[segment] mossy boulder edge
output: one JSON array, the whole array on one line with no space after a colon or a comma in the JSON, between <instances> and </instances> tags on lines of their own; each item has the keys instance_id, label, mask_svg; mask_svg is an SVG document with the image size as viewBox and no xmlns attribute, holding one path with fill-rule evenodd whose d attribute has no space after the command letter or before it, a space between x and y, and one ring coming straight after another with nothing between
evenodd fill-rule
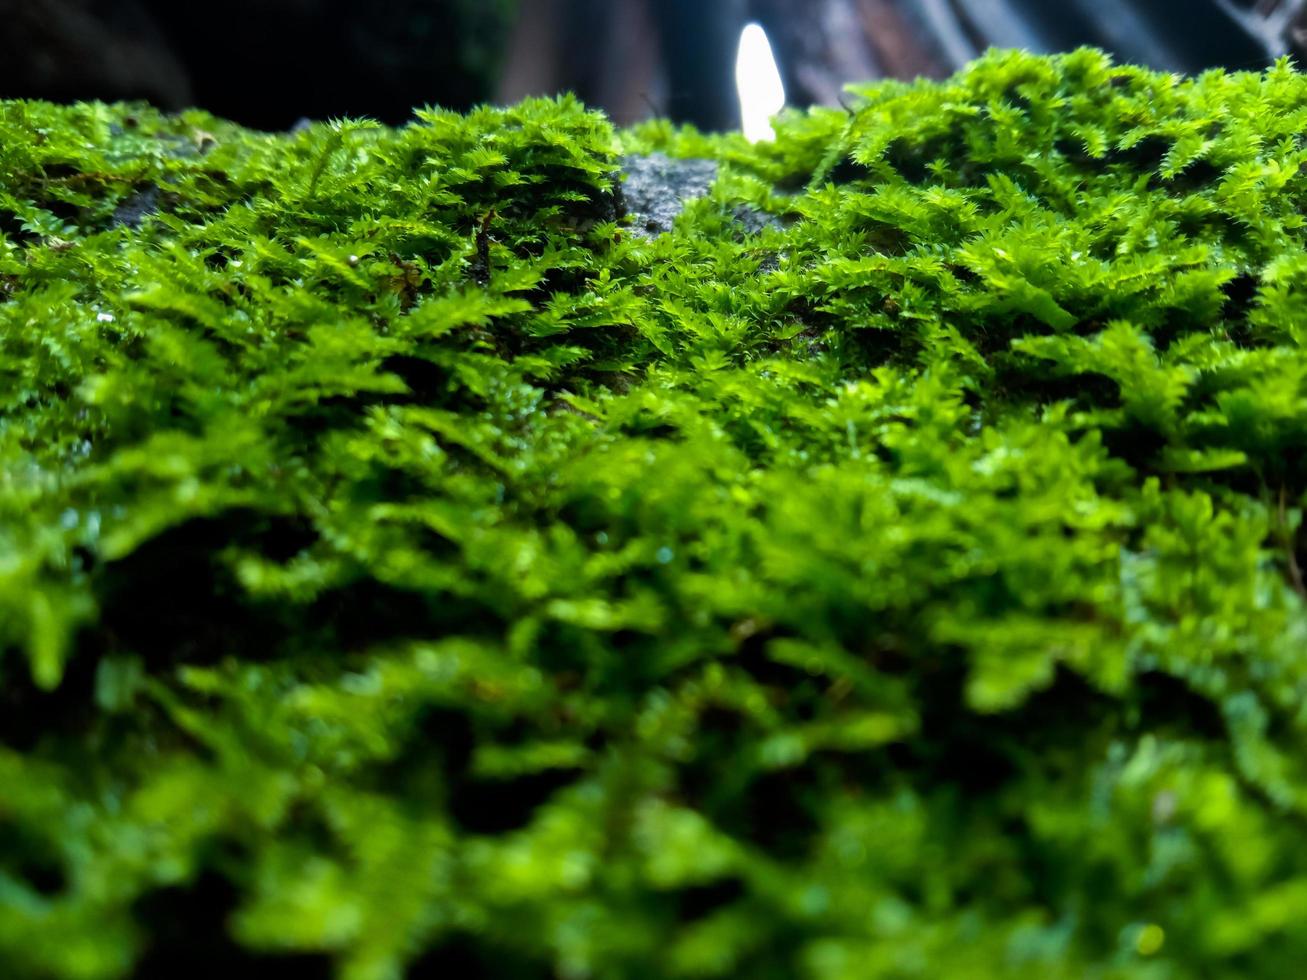
<instances>
[{"instance_id":1,"label":"mossy boulder edge","mask_svg":"<svg viewBox=\"0 0 1307 980\"><path fill-rule=\"evenodd\" d=\"M0 976L86 980L174 976L800 977L1285 978L1307 961L1307 606L1300 524L1307 487L1307 80L1285 62L1262 74L1160 75L1084 50L1054 57L994 51L951 80L852 87L850 108L787 113L764 145L652 123L622 132L569 97L459 114L426 108L402 129L343 119L282 136L245 131L198 112L166 117L142 107L0 102ZM712 185L651 235L622 216L621 158L633 154L715 162Z\"/></svg>"}]
</instances>

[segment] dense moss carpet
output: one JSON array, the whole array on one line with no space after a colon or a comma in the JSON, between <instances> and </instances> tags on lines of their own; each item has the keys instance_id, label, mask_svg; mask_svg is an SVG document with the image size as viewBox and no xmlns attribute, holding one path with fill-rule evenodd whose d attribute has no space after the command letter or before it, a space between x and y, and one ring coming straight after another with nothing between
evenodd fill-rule
<instances>
[{"instance_id":1,"label":"dense moss carpet","mask_svg":"<svg viewBox=\"0 0 1307 980\"><path fill-rule=\"evenodd\" d=\"M6 978L248 977L775 978L1290 978L1307 962L1307 623L1300 524L1307 483L1307 80L1290 68L1187 79L1121 66L1088 49L1057 58L995 52L949 82L856 87L847 108L788 114L769 145L651 125L622 133L569 98L459 115L428 109L400 130L344 120L284 136L243 131L197 112L168 118L138 107L0 102L0 974ZM716 180L662 233L623 216L619 159L652 152L717 161Z\"/></svg>"}]
</instances>

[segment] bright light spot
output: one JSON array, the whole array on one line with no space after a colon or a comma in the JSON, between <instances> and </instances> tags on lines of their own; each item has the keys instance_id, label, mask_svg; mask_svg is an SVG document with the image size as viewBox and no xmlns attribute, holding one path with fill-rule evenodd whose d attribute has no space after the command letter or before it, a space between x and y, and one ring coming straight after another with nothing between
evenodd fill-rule
<instances>
[{"instance_id":1,"label":"bright light spot","mask_svg":"<svg viewBox=\"0 0 1307 980\"><path fill-rule=\"evenodd\" d=\"M774 134L770 119L784 108L785 98L782 80L765 31L758 23L750 23L742 30L736 64L736 82L740 101L744 136L751 142L774 139Z\"/></svg>"}]
</instances>

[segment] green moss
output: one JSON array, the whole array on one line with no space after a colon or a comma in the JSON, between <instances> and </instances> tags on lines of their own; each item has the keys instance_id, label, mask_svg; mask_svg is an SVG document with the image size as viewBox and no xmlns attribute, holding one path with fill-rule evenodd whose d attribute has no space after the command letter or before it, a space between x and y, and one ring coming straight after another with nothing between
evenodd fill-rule
<instances>
[{"instance_id":1,"label":"green moss","mask_svg":"<svg viewBox=\"0 0 1307 980\"><path fill-rule=\"evenodd\" d=\"M1307 79L1289 69L1182 79L1119 66L1089 50L1055 58L995 52L950 81L855 88L855 109L791 114L771 145L650 125L622 134L569 98L459 115L429 109L402 130L342 121L287 137L246 133L199 113L167 118L139 108L0 102L0 974L20 979L245 974L263 964L280 976L733 977L1287 977L1307 958L1306 619L1299 536L1307 446ZM720 161L713 192L688 203L673 232L649 240L623 228L613 189L620 155L655 151Z\"/></svg>"}]
</instances>

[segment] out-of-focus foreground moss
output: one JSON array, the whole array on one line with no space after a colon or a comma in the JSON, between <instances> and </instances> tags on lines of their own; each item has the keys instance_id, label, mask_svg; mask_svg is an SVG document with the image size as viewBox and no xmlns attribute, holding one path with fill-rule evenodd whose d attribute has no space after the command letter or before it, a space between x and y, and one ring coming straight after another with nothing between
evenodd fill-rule
<instances>
[{"instance_id":1,"label":"out-of-focus foreground moss","mask_svg":"<svg viewBox=\"0 0 1307 980\"><path fill-rule=\"evenodd\" d=\"M855 88L850 108L788 115L771 145L650 126L624 134L568 98L458 115L430 109L398 131L350 121L277 136L241 131L199 113L166 118L134 107L0 103L0 974L7 978L245 977L780 978L1288 978L1307 960L1307 624L1299 524L1307 483L1307 79L1290 69L1185 79L1119 66L1088 50L1056 58L994 53L950 81ZM619 155L654 151L719 160L718 182L659 237L620 217Z\"/></svg>"}]
</instances>

